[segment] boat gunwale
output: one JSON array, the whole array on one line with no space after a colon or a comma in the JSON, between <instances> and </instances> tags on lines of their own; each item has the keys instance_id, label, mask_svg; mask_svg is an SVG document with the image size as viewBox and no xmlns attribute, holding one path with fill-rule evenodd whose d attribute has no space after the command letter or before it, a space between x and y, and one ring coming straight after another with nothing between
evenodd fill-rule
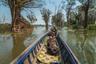
<instances>
[{"instance_id":1,"label":"boat gunwale","mask_svg":"<svg viewBox=\"0 0 96 64\"><path fill-rule=\"evenodd\" d=\"M33 48L36 48L36 46L40 41L40 43L44 43L42 42L42 38L43 38L47 35L49 35L47 34L51 32L50 31L46 32L43 36L41 36L34 42L30 45L18 56L9 64L16 64L23 63L26 59L30 53L33 53L31 52L35 49ZM70 53L69 54L71 57L73 61L74 59L74 62L78 62L75 64L80 64L80 63L75 55L72 51L71 49L66 42L64 42L64 41L59 35L59 34L58 32L56 37L59 38L60 38L61 42L62 42L64 43L62 43L68 52L66 53ZM59 43L59 42L58 41L58 43ZM61 54L61 56L62 56L62 55Z\"/></svg>"},{"instance_id":2,"label":"boat gunwale","mask_svg":"<svg viewBox=\"0 0 96 64\"><path fill-rule=\"evenodd\" d=\"M59 37L63 43L62 43L65 47L70 55L72 59L73 60L75 60L73 61L78 63L76 64L80 64L79 60L77 58L71 49L65 41L60 37L59 33L58 32L58 36L57 39ZM61 54L61 56L62 56L62 55Z\"/></svg>"},{"instance_id":3,"label":"boat gunwale","mask_svg":"<svg viewBox=\"0 0 96 64\"><path fill-rule=\"evenodd\" d=\"M43 38L49 33L49 31L47 32L42 36L41 36L34 42L30 45L28 46L30 47L28 47L18 56L9 64L18 64L20 61L20 63L25 62L24 61L28 56L30 53L31 51L32 53L32 48L33 50L36 46L42 39ZM23 62L21 62L21 61L22 61Z\"/></svg>"}]
</instances>

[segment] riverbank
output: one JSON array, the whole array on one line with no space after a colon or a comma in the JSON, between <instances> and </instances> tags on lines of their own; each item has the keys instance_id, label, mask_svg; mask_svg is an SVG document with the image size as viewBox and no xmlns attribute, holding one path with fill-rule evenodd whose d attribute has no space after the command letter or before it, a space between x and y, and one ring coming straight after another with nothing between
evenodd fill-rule
<instances>
[{"instance_id":1,"label":"riverbank","mask_svg":"<svg viewBox=\"0 0 96 64\"><path fill-rule=\"evenodd\" d=\"M4 24L0 24L0 33L6 33L7 31L7 33L11 32L11 24L6 23Z\"/></svg>"},{"instance_id":2,"label":"riverbank","mask_svg":"<svg viewBox=\"0 0 96 64\"><path fill-rule=\"evenodd\" d=\"M80 30L75 32L75 30L70 29L72 30L70 30L66 28L63 28L60 32L60 36L61 36L63 40L64 38L64 40L69 46L75 54L80 62L82 64L95 64L96 62L96 30L88 30L84 31Z\"/></svg>"},{"instance_id":3,"label":"riverbank","mask_svg":"<svg viewBox=\"0 0 96 64\"><path fill-rule=\"evenodd\" d=\"M5 33L7 34L1 33L0 34L0 64L8 64L14 59L21 53L22 53L22 50L23 52L26 48L27 47L31 44L37 39L44 33L45 33L45 27L37 26L39 27L34 27L33 31L32 32L28 31L30 32L25 31L24 33L19 32L21 33L12 33L10 32L9 34Z\"/></svg>"},{"instance_id":4,"label":"riverbank","mask_svg":"<svg viewBox=\"0 0 96 64\"><path fill-rule=\"evenodd\" d=\"M0 24L0 33L4 34L12 32L11 29L11 24L6 23L4 24ZM32 33L32 31L34 27L34 26L29 27L31 28L26 28L21 31L22 32L28 31L27 32L31 31Z\"/></svg>"}]
</instances>

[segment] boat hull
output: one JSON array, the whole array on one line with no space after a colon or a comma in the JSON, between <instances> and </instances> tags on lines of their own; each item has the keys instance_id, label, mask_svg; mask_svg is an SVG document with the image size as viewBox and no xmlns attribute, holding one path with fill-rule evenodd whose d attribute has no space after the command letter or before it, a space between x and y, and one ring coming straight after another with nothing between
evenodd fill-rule
<instances>
[{"instance_id":1,"label":"boat hull","mask_svg":"<svg viewBox=\"0 0 96 64\"><path fill-rule=\"evenodd\" d=\"M43 36L41 36L36 42L35 40L34 44L31 45L22 53L14 60L10 63L12 64L36 64L37 58L36 58L38 54L38 53L44 44L44 37L45 39L46 35L47 37L50 32L45 33ZM57 62L58 63L54 62L53 64L79 64L79 63L76 57L73 53L71 49L68 47L67 43L66 43L60 38L59 33L56 37L60 51L60 58L61 56L60 60L61 59L59 63ZM41 64L42 64L42 63L41 62Z\"/></svg>"}]
</instances>

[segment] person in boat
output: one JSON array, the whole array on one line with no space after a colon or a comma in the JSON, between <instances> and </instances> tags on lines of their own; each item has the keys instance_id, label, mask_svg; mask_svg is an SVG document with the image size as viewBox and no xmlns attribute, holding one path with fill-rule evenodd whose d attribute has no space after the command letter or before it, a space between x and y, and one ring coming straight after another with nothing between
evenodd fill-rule
<instances>
[{"instance_id":1,"label":"person in boat","mask_svg":"<svg viewBox=\"0 0 96 64\"><path fill-rule=\"evenodd\" d=\"M57 44L56 36L56 32L55 31L57 30L52 30L51 28L51 32L48 34L49 38L47 41L47 53L53 55L58 55L59 51Z\"/></svg>"},{"instance_id":2,"label":"person in boat","mask_svg":"<svg viewBox=\"0 0 96 64\"><path fill-rule=\"evenodd\" d=\"M54 37L55 34L56 37L57 33L57 29L53 26L51 29L51 33Z\"/></svg>"}]
</instances>

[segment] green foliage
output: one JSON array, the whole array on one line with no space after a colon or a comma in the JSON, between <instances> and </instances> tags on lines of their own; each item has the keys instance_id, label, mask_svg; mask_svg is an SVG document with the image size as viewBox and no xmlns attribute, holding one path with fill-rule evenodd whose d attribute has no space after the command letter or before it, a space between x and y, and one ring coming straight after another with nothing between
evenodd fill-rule
<instances>
[{"instance_id":1,"label":"green foliage","mask_svg":"<svg viewBox=\"0 0 96 64\"><path fill-rule=\"evenodd\" d=\"M72 20L71 23L73 29L77 29L78 27L78 21L74 20Z\"/></svg>"},{"instance_id":2,"label":"green foliage","mask_svg":"<svg viewBox=\"0 0 96 64\"><path fill-rule=\"evenodd\" d=\"M70 21L70 23L67 23L73 25L77 24L78 22L80 23L80 26L83 26L84 28L87 28L88 24L94 23L95 20L95 16L96 14L95 14L95 11L92 11L91 9L94 9L96 5L95 5L96 4L96 0L74 0L77 1L82 4L79 5L79 7L77 6L77 8L78 10L77 10L77 13L75 12L75 13L72 13L73 11L75 11L76 8L71 11L70 11L67 13L67 20L68 20L68 16L70 17L68 22ZM70 1L69 3L71 2L71 0ZM92 22L90 22L91 20ZM68 14L69 13L69 15ZM77 21L75 22L75 21ZM70 10L70 9L69 10ZM96 9L95 9L96 10ZM90 11L91 10L91 11ZM76 13L76 14L75 13Z\"/></svg>"},{"instance_id":3,"label":"green foliage","mask_svg":"<svg viewBox=\"0 0 96 64\"><path fill-rule=\"evenodd\" d=\"M64 22L64 26L68 27L67 26L67 22Z\"/></svg>"},{"instance_id":4,"label":"green foliage","mask_svg":"<svg viewBox=\"0 0 96 64\"><path fill-rule=\"evenodd\" d=\"M96 8L93 8L89 10L88 13L88 23L90 24L94 24L96 19Z\"/></svg>"},{"instance_id":5,"label":"green foliage","mask_svg":"<svg viewBox=\"0 0 96 64\"><path fill-rule=\"evenodd\" d=\"M56 26L58 28L62 28L64 25L64 18L62 13L60 12L59 12L53 16L52 17L52 24Z\"/></svg>"},{"instance_id":6,"label":"green foliage","mask_svg":"<svg viewBox=\"0 0 96 64\"><path fill-rule=\"evenodd\" d=\"M46 25L46 30L48 30L48 23L50 18L51 12L49 9L43 8L44 9L40 10L41 13Z\"/></svg>"},{"instance_id":7,"label":"green foliage","mask_svg":"<svg viewBox=\"0 0 96 64\"><path fill-rule=\"evenodd\" d=\"M73 24L75 25L72 25L73 30L74 29L78 29L78 25L77 24Z\"/></svg>"},{"instance_id":8,"label":"green foliage","mask_svg":"<svg viewBox=\"0 0 96 64\"><path fill-rule=\"evenodd\" d=\"M69 19L73 16L70 17L70 14L74 5L76 4L76 1L74 0L67 0L66 13L67 18L66 16L68 25L69 27L70 23L71 19Z\"/></svg>"},{"instance_id":9,"label":"green foliage","mask_svg":"<svg viewBox=\"0 0 96 64\"><path fill-rule=\"evenodd\" d=\"M74 20L72 21L71 22L72 25L76 25L76 20Z\"/></svg>"},{"instance_id":10,"label":"green foliage","mask_svg":"<svg viewBox=\"0 0 96 64\"><path fill-rule=\"evenodd\" d=\"M96 24L90 24L89 26L88 24L88 29L91 30L96 30Z\"/></svg>"},{"instance_id":11,"label":"green foliage","mask_svg":"<svg viewBox=\"0 0 96 64\"><path fill-rule=\"evenodd\" d=\"M0 33L10 32L11 30L11 24L0 24Z\"/></svg>"}]
</instances>

